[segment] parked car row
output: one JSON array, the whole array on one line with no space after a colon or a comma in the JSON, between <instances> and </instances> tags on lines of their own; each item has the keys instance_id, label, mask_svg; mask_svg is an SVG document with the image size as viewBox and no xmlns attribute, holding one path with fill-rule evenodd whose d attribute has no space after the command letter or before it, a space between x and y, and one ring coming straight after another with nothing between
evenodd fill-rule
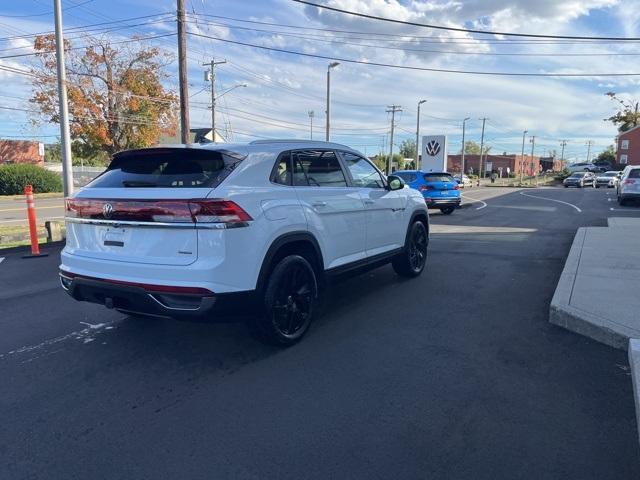
<instances>
[{"instance_id":1,"label":"parked car row","mask_svg":"<svg viewBox=\"0 0 640 480\"><path fill-rule=\"evenodd\" d=\"M610 162L604 161L598 161L593 163L589 162L584 162L572 164L567 166L566 168L569 172L573 173L578 172L590 172L597 173L604 172L612 170L613 166Z\"/></svg>"},{"instance_id":2,"label":"parked car row","mask_svg":"<svg viewBox=\"0 0 640 480\"><path fill-rule=\"evenodd\" d=\"M398 276L417 277L425 268L429 235L428 203L454 209L459 202L458 186L448 174L423 177L416 172L416 181L423 182L423 191L406 187L401 175L384 176L365 156L347 146L325 142L272 140L238 144L183 145L126 151L116 154L106 171L66 200L67 243L61 255L60 280L63 289L76 300L97 303L133 316L215 319L225 315L247 314L254 331L267 341L285 346L298 342L307 331L315 313L320 290L330 278L391 263ZM424 202L428 191L432 202Z\"/></svg>"}]
</instances>

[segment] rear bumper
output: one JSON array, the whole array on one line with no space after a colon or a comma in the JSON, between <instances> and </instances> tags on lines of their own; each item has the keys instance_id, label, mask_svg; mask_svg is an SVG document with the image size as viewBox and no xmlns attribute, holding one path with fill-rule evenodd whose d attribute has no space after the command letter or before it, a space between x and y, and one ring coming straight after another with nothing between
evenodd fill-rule
<instances>
[{"instance_id":1,"label":"rear bumper","mask_svg":"<svg viewBox=\"0 0 640 480\"><path fill-rule=\"evenodd\" d=\"M218 294L197 288L171 291L171 287L139 284L106 279L102 279L77 275L61 270L59 275L62 288L75 300L100 304L110 308L121 310L129 313L185 319L209 319L213 320L217 317L226 317L250 312L254 306L255 296L254 291Z\"/></svg>"},{"instance_id":2,"label":"rear bumper","mask_svg":"<svg viewBox=\"0 0 640 480\"><path fill-rule=\"evenodd\" d=\"M626 193L622 192L619 197L623 200L640 200L640 193Z\"/></svg>"},{"instance_id":3,"label":"rear bumper","mask_svg":"<svg viewBox=\"0 0 640 480\"><path fill-rule=\"evenodd\" d=\"M428 208L437 208L447 206L452 206L459 207L461 203L461 198L457 197L449 197L447 198L430 198L429 200L425 199L426 204Z\"/></svg>"}]
</instances>

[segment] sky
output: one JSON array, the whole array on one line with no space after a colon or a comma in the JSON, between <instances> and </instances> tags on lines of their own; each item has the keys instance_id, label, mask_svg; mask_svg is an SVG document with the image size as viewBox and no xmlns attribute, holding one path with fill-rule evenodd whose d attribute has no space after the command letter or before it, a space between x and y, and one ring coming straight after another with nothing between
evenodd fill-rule
<instances>
[{"instance_id":1,"label":"sky","mask_svg":"<svg viewBox=\"0 0 640 480\"><path fill-rule=\"evenodd\" d=\"M356 148L369 156L389 149L390 115L388 105L399 105L403 110L396 115L394 151L404 139L415 139L418 100L428 100L421 106L421 134L448 134L450 154L461 149L462 119L466 118L466 138L480 143L482 118L486 118L484 140L493 153L521 153L523 130L527 130L525 152L531 151L530 136L535 135L535 155L561 151L560 140L568 140L564 156L570 161L585 161L588 141L593 141L592 156L613 143L617 129L603 120L614 113L615 104L604 94L611 90L627 98L640 98L640 76L612 76L621 73L640 73L638 42L582 42L483 35L432 29L361 18L285 0L187 0L187 45L191 127L210 126L210 85L204 78L202 64L214 59L228 62L218 66L216 88L219 93L242 84L217 99L217 121L221 131L230 141L245 142L262 138L310 138L310 110L313 114L313 139L324 139L327 65L335 58L341 64L331 71L331 140ZM640 0L316 0L321 4L375 16L448 27L552 35L640 37ZM30 111L31 78L14 70L28 70L35 60L31 53L34 34L53 30L52 0L24 0L0 5L0 138L35 139L46 143L55 142L60 128L54 124L33 125ZM84 45L82 27L96 25L93 32L116 40L175 33L175 0L62 0L64 29L73 46ZM177 91L177 41L175 35L146 41L175 56L167 68L166 87ZM586 77L480 75L394 68L370 63L461 71L544 74L575 73L600 74ZM309 56L264 49L260 47L303 53Z\"/></svg>"}]
</instances>

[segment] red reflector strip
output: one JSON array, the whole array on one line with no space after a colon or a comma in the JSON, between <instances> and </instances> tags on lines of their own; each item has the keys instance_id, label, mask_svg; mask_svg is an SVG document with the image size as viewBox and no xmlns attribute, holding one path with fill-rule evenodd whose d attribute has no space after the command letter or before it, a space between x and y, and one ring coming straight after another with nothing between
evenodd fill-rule
<instances>
[{"instance_id":1,"label":"red reflector strip","mask_svg":"<svg viewBox=\"0 0 640 480\"><path fill-rule=\"evenodd\" d=\"M60 276L70 279L76 279L76 278L105 283L116 285L126 286L140 288L151 293L165 293L191 295L204 296L215 296L214 292L202 287L195 287L173 286L149 284L108 279L79 275L61 270L60 272Z\"/></svg>"}]
</instances>

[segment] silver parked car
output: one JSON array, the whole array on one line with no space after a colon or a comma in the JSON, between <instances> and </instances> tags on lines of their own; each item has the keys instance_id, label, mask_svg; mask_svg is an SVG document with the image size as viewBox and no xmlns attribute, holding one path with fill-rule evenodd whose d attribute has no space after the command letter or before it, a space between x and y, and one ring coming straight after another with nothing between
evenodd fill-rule
<instances>
[{"instance_id":1,"label":"silver parked car","mask_svg":"<svg viewBox=\"0 0 640 480\"><path fill-rule=\"evenodd\" d=\"M564 180L563 184L565 188L572 186L575 187L582 188L586 186L596 187L596 179L595 175L591 172L576 172L571 175Z\"/></svg>"},{"instance_id":2,"label":"silver parked car","mask_svg":"<svg viewBox=\"0 0 640 480\"><path fill-rule=\"evenodd\" d=\"M619 205L624 206L630 201L640 199L640 165L631 168L627 167L619 183L617 196Z\"/></svg>"},{"instance_id":3,"label":"silver parked car","mask_svg":"<svg viewBox=\"0 0 640 480\"><path fill-rule=\"evenodd\" d=\"M596 180L596 188L604 187L609 188L616 188L619 181L619 173L621 172L615 171L608 171L597 175Z\"/></svg>"}]
</instances>

